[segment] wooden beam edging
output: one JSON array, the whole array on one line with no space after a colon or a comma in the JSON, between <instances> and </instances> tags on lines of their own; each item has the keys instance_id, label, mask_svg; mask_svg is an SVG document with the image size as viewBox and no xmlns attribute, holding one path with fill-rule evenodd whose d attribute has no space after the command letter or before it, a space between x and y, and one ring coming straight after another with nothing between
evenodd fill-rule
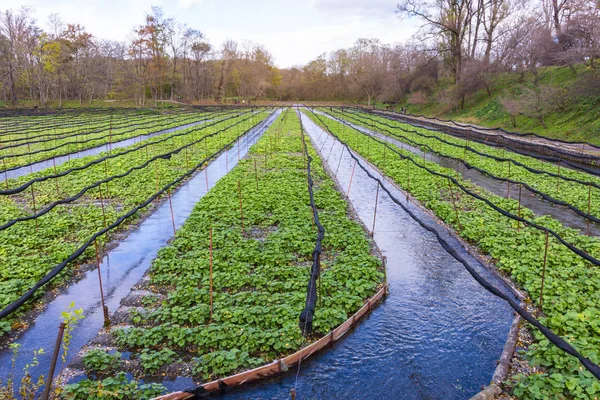
<instances>
[{"instance_id":1,"label":"wooden beam edging","mask_svg":"<svg viewBox=\"0 0 600 400\"><path fill-rule=\"evenodd\" d=\"M519 326L522 319L518 314L514 318L506 340L504 348L492 378L491 383L474 396L469 399L472 400L490 400L495 398L498 394L502 393L501 384L507 377L510 369L510 363L516 349L519 331Z\"/></svg>"},{"instance_id":2,"label":"wooden beam edging","mask_svg":"<svg viewBox=\"0 0 600 400\"><path fill-rule=\"evenodd\" d=\"M277 359L268 364L221 379L202 384L198 389L210 393L220 392L222 387L236 387L254 381L269 378L283 373L300 362L300 360L305 360L329 345L339 340L367 314L374 309L377 304L388 294L388 288L386 283L384 286L362 306L359 310L343 323L320 339L306 347L288 356L281 359ZM180 400L191 399L196 396L192 393L180 391L157 397L152 400Z\"/></svg>"}]
</instances>

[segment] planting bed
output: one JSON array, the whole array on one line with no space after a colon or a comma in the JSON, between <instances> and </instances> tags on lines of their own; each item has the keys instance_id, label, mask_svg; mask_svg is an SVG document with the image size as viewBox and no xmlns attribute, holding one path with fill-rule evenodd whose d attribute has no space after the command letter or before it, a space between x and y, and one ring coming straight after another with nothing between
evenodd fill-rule
<instances>
[{"instance_id":1,"label":"planting bed","mask_svg":"<svg viewBox=\"0 0 600 400\"><path fill-rule=\"evenodd\" d=\"M297 351L324 347L326 338L346 334L358 309L361 316L384 295L384 271L380 252L359 221L367 204L348 205L350 189L359 191L353 201L373 197L365 187L377 180L371 173L386 175L396 196L403 191L421 206L436 216L429 221L445 224L464 240L448 243L378 182L374 201L386 192L384 213L406 223L409 218L438 239L435 250L419 250L419 257L452 258L447 268L466 267L465 277L443 280L447 291L469 278L489 291L471 296L478 305L464 311L466 336L481 338L485 356L466 358L488 371L498 347L497 336L476 328L490 320L490 310L498 310L498 326L506 327L506 303L532 324L532 341L519 355L530 365L521 373L515 370L503 384L510 394L525 398L598 398L600 392L600 240L596 235L600 218L600 175L593 167L461 138L356 109L302 108L304 122L310 122L310 139L305 135L297 109L220 109L213 111L185 109L167 112L133 110L72 112L31 116L0 115L0 240L0 345L22 338L52 298L101 264L102 258L163 202L171 207L172 239L163 233L141 273L130 279L126 291L157 258L100 332L93 323L59 370L55 396L65 398L147 398L181 386L183 382L218 390L218 380L260 366L281 374L287 367L283 359L303 360ZM458 243L467 243L529 295L522 309L513 298L490 287L461 257ZM207 190L193 198L177 224L170 193L196 179L203 168ZM396 289L409 282L416 296L447 306L449 292L422 295L430 285L396 275ZM441 391L450 397L473 391L482 378L466 380L461 372L438 372L443 377L456 376L455 386L464 381L469 388L446 387ZM226 162L225 174L210 191L206 166L218 158ZM418 267L427 278L440 265L417 261L403 272ZM6 376L0 376L0 397L14 397L15 381L6 388ZM42 387L27 380L32 362L18 375L33 394ZM521 189L545 204L538 209L521 202ZM403 261L406 249L394 253L390 238L380 238L389 253ZM579 218L576 230L565 226L565 210ZM475 314L490 292L497 296L484 313ZM409 347L391 342L385 347L406 355ZM86 304L88 316L104 308L104 292L102 304ZM355 168L360 168L361 187L351 188ZM412 317L404 304L393 304L404 319ZM448 348L459 348L462 333L447 342ZM429 351L415 345L413 354L430 358ZM68 351L72 331L68 328L62 349ZM231 152L238 151L237 166L229 166ZM329 176L344 177L345 191ZM402 230L424 233L408 224ZM338 170L343 159L346 171L338 176ZM248 155L239 153L245 139ZM113 312L122 293L111 302ZM478 174L488 180L468 179ZM458 295L452 305L465 300ZM6 347L0 353L6 361Z\"/></svg>"},{"instance_id":2,"label":"planting bed","mask_svg":"<svg viewBox=\"0 0 600 400\"><path fill-rule=\"evenodd\" d=\"M119 227L125 230L141 216L147 199L160 191L165 186L182 176L191 168L210 154L218 150L264 119L268 113L247 115L173 133L163 138L157 138L133 146L134 151L123 150L118 154L99 163L91 163L96 158L90 157L78 159L52 170L50 175L58 177L33 183L24 190L13 195L0 197L1 213L0 242L2 246L0 254L0 271L2 278L0 282L0 307L5 309L19 299L47 274L58 274L58 281L68 278L74 270L72 263L83 263L95 257L94 241L101 248L111 237L98 233L123 219L124 224ZM5 333L23 328L24 322L8 314L0 322L1 332ZM26 185L31 179L48 175L48 170L10 182L12 187ZM36 298L46 290L42 287L33 294ZM83 169L73 172L69 172L78 166Z\"/></svg>"},{"instance_id":3,"label":"planting bed","mask_svg":"<svg viewBox=\"0 0 600 400\"><path fill-rule=\"evenodd\" d=\"M597 364L600 360L600 309L600 269L591 261L600 257L600 239L583 235L572 229L565 228L550 216L535 217L531 211L523 208L519 210L517 201L496 196L459 177L453 171L426 160L421 159L410 152L368 136L340 122L309 112L309 116L317 123L329 129L382 171L453 228L464 238L492 257L499 269L509 274L513 280L527 290L535 305L540 305L542 274L545 274L541 322L561 336L584 356ZM520 396L539 398L566 396L585 398L597 396L600 391L599 381L574 358L567 355L552 344L539 331L535 331L536 343L530 346L527 355L532 364L544 367L544 372L527 375L517 375L509 385L514 386L514 393ZM548 250L545 257L545 231L525 223L528 221L552 230L560 238L575 248L583 251L587 258L577 254L550 235ZM525 221L518 222L500 213L489 204L468 194L460 186L514 215L519 212Z\"/></svg>"},{"instance_id":4,"label":"planting bed","mask_svg":"<svg viewBox=\"0 0 600 400\"><path fill-rule=\"evenodd\" d=\"M374 294L382 280L381 266L362 227L347 216L347 204L323 169L312 147L307 143L308 154L312 157L311 174L318 216L326 232L321 259L318 305L313 324L314 337L303 338L297 321L305 301L317 231L309 201L306 164L299 121L294 111L286 111L251 149L249 154L200 201L171 244L160 252L146 279L137 288L143 295L130 296L115 317L117 323L94 343L82 357L79 366L84 368L89 376L104 376L103 364L92 360L109 357L105 350L113 346L129 355L126 361L113 356L110 374L125 370L137 377L160 376L192 376L198 382L209 380L263 364L292 352L330 331L363 305L364 300ZM98 387L99 381L82 381L65 389L70 396L84 395L89 387Z\"/></svg>"}]
</instances>

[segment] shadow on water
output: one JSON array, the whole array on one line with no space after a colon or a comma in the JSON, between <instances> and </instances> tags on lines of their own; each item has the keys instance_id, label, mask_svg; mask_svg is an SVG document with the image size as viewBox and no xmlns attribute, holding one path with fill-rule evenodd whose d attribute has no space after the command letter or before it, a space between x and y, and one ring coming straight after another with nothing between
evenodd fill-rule
<instances>
[{"instance_id":1,"label":"shadow on water","mask_svg":"<svg viewBox=\"0 0 600 400\"><path fill-rule=\"evenodd\" d=\"M487 176L473 169L468 169L460 162L428 152L424 152L420 148L412 146L392 137L380 133L350 122L346 121L349 125L358 130L369 135L374 136L398 147L435 163L443 167L452 169L460 173L464 179L469 180L473 183L497 195L505 198L509 197L518 201L519 195L519 184L510 184L510 190L506 182L502 182ZM549 215L558 220L568 227L579 230L582 234L587 234L588 230L588 220L573 211L567 207L554 204L544 199L540 196L523 188L521 195L521 205L529 209L539 216L545 215ZM596 236L600 235L600 225L589 220L589 230L590 234ZM319 115L335 119L324 113L316 111Z\"/></svg>"},{"instance_id":2,"label":"shadow on water","mask_svg":"<svg viewBox=\"0 0 600 400\"><path fill-rule=\"evenodd\" d=\"M384 193L380 190L374 239L387 258L387 274L391 293L352 333L329 349L302 363L297 381L295 369L278 378L256 383L227 394L228 399L274 399L289 398L290 389L296 387L298 399L346 399L350 398L373 399L395 398L410 399L464 399L473 395L490 382L514 316L509 306L482 288L455 259L442 248L434 236L424 230ZM337 178L344 190L348 188L354 162L340 144L327 135L304 115L303 123L314 144L318 146L334 172L341 158ZM372 227L376 184L357 166L352 179L349 199L366 226ZM482 275L508 293L504 286L439 225L417 206L409 203L410 209L427 222L437 227L442 234ZM389 189L396 198L405 199L401 192L389 185Z\"/></svg>"},{"instance_id":3,"label":"shadow on water","mask_svg":"<svg viewBox=\"0 0 600 400\"><path fill-rule=\"evenodd\" d=\"M80 348L96 335L103 325L103 315L99 290L97 269L93 269L84 274L83 278L69 287L66 291L50 302L29 328L16 340L21 346L15 370L15 380L19 383L24 365L31 362L33 351L43 347L46 353L39 357L40 365L32 370L34 380L41 374L47 374L56 336L62 313L74 301L76 308L84 309L85 319L81 320L73 332L67 362L78 352ZM121 301L142 277L159 251L173 236L170 206L168 201L163 203L116 247L108 252L101 262L102 281L107 305L110 311L116 311ZM206 178L210 189L238 163L238 147L239 157L243 157L251 146L258 140L279 114L278 110L236 143L233 148L217 157L206 169L206 175L203 169L173 193L172 200L174 219L177 228L181 227L191 213L194 206L207 192ZM0 380L4 382L11 372L11 361L12 351L3 348L0 352Z\"/></svg>"}]
</instances>

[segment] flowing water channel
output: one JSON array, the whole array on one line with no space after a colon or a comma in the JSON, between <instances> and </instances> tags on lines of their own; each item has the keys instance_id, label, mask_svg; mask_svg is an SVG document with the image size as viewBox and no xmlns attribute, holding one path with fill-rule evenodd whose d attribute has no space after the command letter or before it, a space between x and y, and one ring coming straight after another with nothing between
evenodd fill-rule
<instances>
[{"instance_id":1,"label":"flowing water channel","mask_svg":"<svg viewBox=\"0 0 600 400\"><path fill-rule=\"evenodd\" d=\"M417 147L407 144L402 141L354 123L350 120L343 120L359 131L378 138L437 164L443 167L452 169L460 173L464 179L469 180L475 184L501 197L509 197L518 201L519 195L519 184L510 184L510 190L508 184L485 175L476 170L467 168L461 163L455 160L424 151ZM596 236L600 235L600 225L581 216L567 207L551 203L540 196L523 188L521 195L521 202L522 206L529 209L539 216L550 215L568 227L579 230L582 234L587 234L589 228L590 234ZM325 113L314 111L322 117L327 117L336 120L340 120Z\"/></svg>"},{"instance_id":2,"label":"flowing water channel","mask_svg":"<svg viewBox=\"0 0 600 400\"><path fill-rule=\"evenodd\" d=\"M299 373L296 368L280 377L257 383L227 393L225 397L233 399L289 399L290 389L296 388L298 399L346 399L350 398L373 399L393 398L412 399L466 399L478 392L482 386L489 384L507 337L514 315L508 305L482 288L457 261L444 250L433 235L423 229L382 191L380 191L375 227L374 240L387 258L387 277L390 288L389 296L345 338L320 354L302 362ZM312 141L321 151L345 191L350 186L349 199L363 223L370 229L373 223L376 183L357 166L352 174L354 162L341 145L304 115L304 126ZM440 232L483 276L507 292L500 282L424 211L412 203L407 203L410 209ZM396 198L405 199L405 195L391 185L385 184Z\"/></svg>"},{"instance_id":3,"label":"flowing water channel","mask_svg":"<svg viewBox=\"0 0 600 400\"><path fill-rule=\"evenodd\" d=\"M40 365L30 371L35 381L40 374L47 374L58 326L61 321L61 313L66 310L71 302L75 302L75 307L84 309L85 319L81 320L73 331L68 355L67 362L78 352L80 348L96 335L103 325L103 315L99 290L97 268L89 271L79 280L52 301L47 306L34 322L15 342L21 345L14 373L15 382L19 383L22 373L23 367L32 360L33 351L43 348L46 354L39 356ZM155 210L115 248L109 251L101 261L101 272L106 304L111 312L117 309L121 300L142 277L149 267L159 251L174 235L169 201L165 201ZM207 181L209 190L237 164L239 157L243 157L273 122L281 111L277 110L237 142L233 147L210 163L206 169L206 173L202 170L175 191L172 196L173 217L176 228L180 228L191 213L194 206L207 192ZM5 348L0 351L0 380L4 382L13 371L11 364L12 350Z\"/></svg>"}]
</instances>

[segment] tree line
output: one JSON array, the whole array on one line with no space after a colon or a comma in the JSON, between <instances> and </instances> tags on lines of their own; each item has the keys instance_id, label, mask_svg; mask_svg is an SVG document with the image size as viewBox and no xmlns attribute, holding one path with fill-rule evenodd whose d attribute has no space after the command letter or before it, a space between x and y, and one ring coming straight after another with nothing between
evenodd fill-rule
<instances>
[{"instance_id":1,"label":"tree line","mask_svg":"<svg viewBox=\"0 0 600 400\"><path fill-rule=\"evenodd\" d=\"M202 32L164 15L160 8L152 8L141 25L134 28L132 41L111 41L93 37L82 25L64 23L57 14L50 16L47 30L40 29L29 8L0 12L0 99L16 106L20 100L36 100L43 106L49 101L78 100L83 103L99 99L134 99L140 106L151 100L215 100L219 102L229 98L253 100L260 99L300 101L315 100L343 100L417 104L425 102L436 92L436 101L463 108L467 95L485 89L491 96L493 76L504 72L533 77L533 88L526 88L520 99L506 98L502 102L509 115L528 112L543 124L544 107L560 96L555 91L538 85L539 67L557 65L569 66L576 74L578 65L584 65L589 72L581 86L582 91L593 91L599 86L600 30L600 0L404 0L395 6L398 19L418 19L422 26L410 41L393 45L382 43L376 39L360 39L351 47L323 54L305 65L286 69L277 68L269 51L259 44L228 41L218 47L213 46ZM440 81L445 88L439 92Z\"/></svg>"}]
</instances>

